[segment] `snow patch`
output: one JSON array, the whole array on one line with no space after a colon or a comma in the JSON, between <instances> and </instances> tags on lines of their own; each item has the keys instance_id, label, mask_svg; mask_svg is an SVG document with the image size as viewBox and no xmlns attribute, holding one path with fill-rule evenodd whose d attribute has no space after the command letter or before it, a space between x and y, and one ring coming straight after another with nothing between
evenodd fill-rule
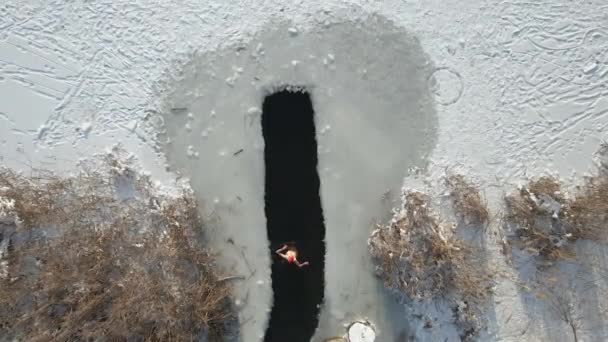
<instances>
[{"instance_id":1,"label":"snow patch","mask_svg":"<svg viewBox=\"0 0 608 342\"><path fill-rule=\"evenodd\" d=\"M91 131L93 127L92 123L90 122L85 122L80 126L80 130L83 136L88 136L88 135Z\"/></svg>"},{"instance_id":2,"label":"snow patch","mask_svg":"<svg viewBox=\"0 0 608 342\"><path fill-rule=\"evenodd\" d=\"M5 198L1 196L0 197L0 223L4 223L9 224L15 222L16 218L16 215L14 211L15 207L15 201L12 199Z\"/></svg>"}]
</instances>

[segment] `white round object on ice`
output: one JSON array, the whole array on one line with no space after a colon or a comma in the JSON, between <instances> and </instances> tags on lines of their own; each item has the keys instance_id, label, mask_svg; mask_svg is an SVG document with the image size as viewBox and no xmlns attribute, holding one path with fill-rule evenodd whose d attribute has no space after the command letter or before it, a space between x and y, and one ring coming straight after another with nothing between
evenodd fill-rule
<instances>
[{"instance_id":1,"label":"white round object on ice","mask_svg":"<svg viewBox=\"0 0 608 342\"><path fill-rule=\"evenodd\" d=\"M348 338L349 342L374 342L376 336L375 332L369 324L361 322L355 322L349 327L348 332Z\"/></svg>"}]
</instances>

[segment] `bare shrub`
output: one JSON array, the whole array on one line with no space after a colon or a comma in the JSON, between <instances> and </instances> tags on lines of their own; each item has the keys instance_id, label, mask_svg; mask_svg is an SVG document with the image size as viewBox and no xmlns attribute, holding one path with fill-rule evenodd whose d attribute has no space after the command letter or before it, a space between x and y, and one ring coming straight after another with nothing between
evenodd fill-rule
<instances>
[{"instance_id":1,"label":"bare shrub","mask_svg":"<svg viewBox=\"0 0 608 342\"><path fill-rule=\"evenodd\" d=\"M563 220L564 214L563 208L568 204L562 193L559 181L551 177L543 177L537 180L530 181L528 185L521 187L517 193L506 196L505 200L507 209L506 220L515 227L515 238L524 250L534 255L538 255L548 261L553 261L571 258L574 253L569 242L573 241L573 236L568 230Z\"/></svg>"},{"instance_id":2,"label":"bare shrub","mask_svg":"<svg viewBox=\"0 0 608 342\"><path fill-rule=\"evenodd\" d=\"M437 297L451 291L456 291L469 297L482 299L488 294L486 277L479 268L475 267L479 262L474 249L455 237L450 226L441 225L429 207L429 197L419 192L411 192L406 195L406 203L400 217L394 220L389 226L379 227L372 234L369 240L370 253L380 267L380 273L387 287L399 290L416 299Z\"/></svg>"},{"instance_id":3,"label":"bare shrub","mask_svg":"<svg viewBox=\"0 0 608 342\"><path fill-rule=\"evenodd\" d=\"M138 174L120 160L110 155L100 168L93 171L85 166L78 175L66 178L43 172L26 177L5 169L0 171L0 197L11 203L4 212L4 217L14 216L12 225L15 230L10 238L7 274L0 279L0 335L30 341L57 341L99 339L111 340L180 341L198 340L204 337L217 341L225 332L225 322L234 318L230 303L230 287L219 279L212 256L204 245L202 233L204 226L198 214L196 201L190 191L184 189L180 195L170 196L157 192L148 177Z\"/></svg>"},{"instance_id":4,"label":"bare shrub","mask_svg":"<svg viewBox=\"0 0 608 342\"><path fill-rule=\"evenodd\" d=\"M546 291L551 311L563 322L568 326L572 334L573 341L578 342L581 329L582 329L582 317L577 314L571 295L568 290L556 287L548 287Z\"/></svg>"},{"instance_id":5,"label":"bare shrub","mask_svg":"<svg viewBox=\"0 0 608 342\"><path fill-rule=\"evenodd\" d=\"M567 206L564 212L564 217L568 224L568 227L574 238L591 240L606 243L608 242L608 172L603 170L597 175L593 176L588 179L584 186L580 189L575 198L568 202Z\"/></svg>"},{"instance_id":6,"label":"bare shrub","mask_svg":"<svg viewBox=\"0 0 608 342\"><path fill-rule=\"evenodd\" d=\"M412 300L433 299L447 299L455 302L457 309L457 322L462 326L466 325L467 334L472 334L480 328L475 305L485 300L491 292L493 277L482 265L479 250L469 246L455 236L452 225L441 224L430 208L428 195L418 192L409 192L406 196L405 207L389 225L377 227L372 233L368 242L370 253L377 266L377 273L382 279L386 287L406 295Z\"/></svg>"},{"instance_id":7,"label":"bare shrub","mask_svg":"<svg viewBox=\"0 0 608 342\"><path fill-rule=\"evenodd\" d=\"M452 202L453 207L457 215L468 224L485 225L489 222L489 213L487 205L481 196L478 188L474 185L466 180L463 175L453 174L446 177L446 183Z\"/></svg>"},{"instance_id":8,"label":"bare shrub","mask_svg":"<svg viewBox=\"0 0 608 342\"><path fill-rule=\"evenodd\" d=\"M589 177L584 185L580 187L573 198L567 198L563 195L559 181L550 177L544 177L531 182L517 192L506 197L507 211L506 220L515 226L516 239L522 246L527 251L540 256L549 262L566 259L574 258L573 242L579 239L584 239L604 243L608 242L608 172L602 169L597 175Z\"/></svg>"}]
</instances>

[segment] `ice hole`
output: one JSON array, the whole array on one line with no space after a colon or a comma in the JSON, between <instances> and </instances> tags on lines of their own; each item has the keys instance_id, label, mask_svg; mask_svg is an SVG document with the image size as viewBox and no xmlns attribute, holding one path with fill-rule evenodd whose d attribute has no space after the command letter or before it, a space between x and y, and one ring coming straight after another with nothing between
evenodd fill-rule
<instances>
[{"instance_id":1,"label":"ice hole","mask_svg":"<svg viewBox=\"0 0 608 342\"><path fill-rule=\"evenodd\" d=\"M319 309L324 297L324 284L325 228L320 196L320 182L317 170L318 159L313 107L310 95L305 91L282 90L266 96L263 102L262 112L262 128L265 145L265 211L267 222L267 234L273 259L272 272L273 305L265 337L265 342L286 341L294 342L310 340L318 324ZM275 254L275 250L287 242L292 243L297 247L299 262L309 261L310 266L302 268L282 262Z\"/></svg>"}]
</instances>

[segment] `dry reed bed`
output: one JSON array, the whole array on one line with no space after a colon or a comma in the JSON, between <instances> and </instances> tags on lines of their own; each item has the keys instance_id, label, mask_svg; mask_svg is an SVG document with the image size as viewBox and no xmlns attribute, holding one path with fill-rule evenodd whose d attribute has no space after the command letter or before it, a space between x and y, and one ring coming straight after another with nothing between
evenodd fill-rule
<instances>
[{"instance_id":1,"label":"dry reed bed","mask_svg":"<svg viewBox=\"0 0 608 342\"><path fill-rule=\"evenodd\" d=\"M226 331L226 323L234 319L230 303L230 287L219 278L211 255L205 247L202 233L205 226L198 215L197 204L192 193L186 190L174 197L157 192L148 177L136 173L124 162L111 153L100 166L84 167L77 176L60 177L47 172L35 172L35 176L24 176L6 169L0 170L0 227L4 240L11 242L1 255L3 259L5 272L0 279L0 335L30 341L106 340L177 341L199 340L205 336L211 340L219 340Z\"/></svg>"},{"instance_id":2,"label":"dry reed bed","mask_svg":"<svg viewBox=\"0 0 608 342\"><path fill-rule=\"evenodd\" d=\"M457 304L455 323L465 332L460 337L466 340L475 339L481 326L479 317L483 303L491 293L495 275L484 262L482 250L463 241L454 232L454 226L440 219L431 209L429 196L419 192L410 192L405 195L404 206L389 224L377 226L370 236L368 243L370 253L376 265L377 273L387 288L405 295L411 300L446 299ZM543 265L551 265L556 261L576 257L573 246L575 241L582 239L603 243L608 243L608 144L599 152L603 160L596 175L592 176L569 197L563 190L561 183L553 177L543 177L531 180L517 191L505 196L506 212L503 217L507 227L515 233L510 240L527 252L538 257ZM460 225L464 229L487 227L491 220L487 205L476 186L460 174L446 175L446 185L453 210ZM576 324L570 319L566 321L573 330Z\"/></svg>"},{"instance_id":3,"label":"dry reed bed","mask_svg":"<svg viewBox=\"0 0 608 342\"><path fill-rule=\"evenodd\" d=\"M551 177L543 177L531 181L516 192L505 197L507 211L505 217L507 223L515 233L514 240L522 249L533 255L540 257L542 261L550 265L556 261L574 258L575 254L573 246L575 241L582 239L604 243L608 242L608 173L603 169L598 174L588 178L583 186L579 187L573 197L566 196L558 179Z\"/></svg>"},{"instance_id":4,"label":"dry reed bed","mask_svg":"<svg viewBox=\"0 0 608 342\"><path fill-rule=\"evenodd\" d=\"M446 185L449 192L454 210L458 217L467 224L477 225L479 227L484 227L489 223L490 219L489 211L487 207L487 204L480 194L479 189L473 184L465 179L464 175L456 174L451 174L446 177Z\"/></svg>"},{"instance_id":5,"label":"dry reed bed","mask_svg":"<svg viewBox=\"0 0 608 342\"><path fill-rule=\"evenodd\" d=\"M464 242L453 233L454 225L443 223L431 209L429 196L420 192L410 192L406 194L404 207L391 223L385 226L379 226L372 233L368 242L370 253L377 267L377 273L387 288L402 294L413 300L425 300L446 299L455 304L457 322L463 330L462 337L466 339L474 338L481 327L478 309L491 293L493 284L493 276L483 265L484 260L481 249ZM487 210L485 215L476 209L474 219L487 220ZM458 193L454 198L464 199Z\"/></svg>"}]
</instances>

